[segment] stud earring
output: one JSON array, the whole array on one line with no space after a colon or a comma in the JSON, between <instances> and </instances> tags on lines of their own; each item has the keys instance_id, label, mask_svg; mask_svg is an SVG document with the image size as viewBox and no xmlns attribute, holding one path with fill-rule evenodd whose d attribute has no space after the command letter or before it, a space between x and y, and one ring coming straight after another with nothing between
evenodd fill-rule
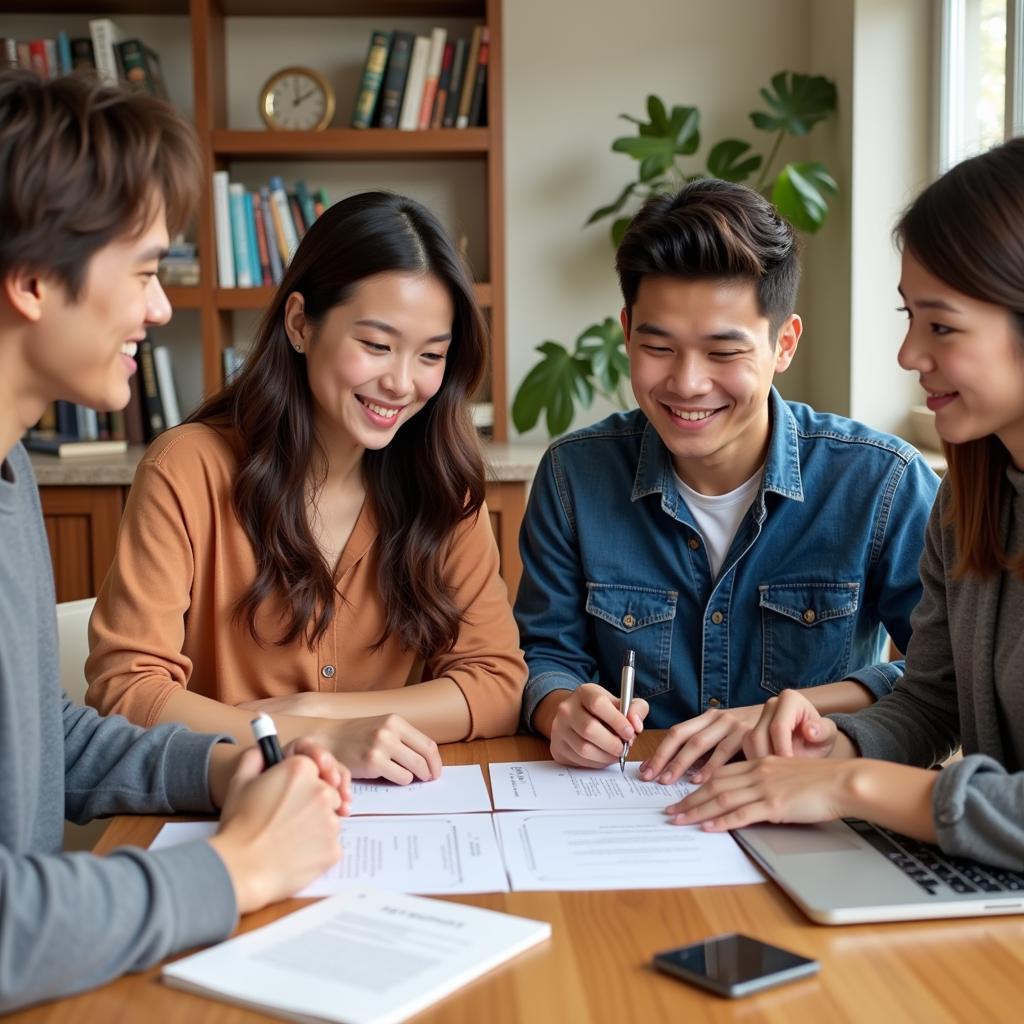
<instances>
[{"instance_id":1,"label":"stud earring","mask_svg":"<svg viewBox=\"0 0 1024 1024\"><path fill-rule=\"evenodd\" d=\"M299 345L294 345L294 347L295 351L301 353L303 348Z\"/></svg>"}]
</instances>

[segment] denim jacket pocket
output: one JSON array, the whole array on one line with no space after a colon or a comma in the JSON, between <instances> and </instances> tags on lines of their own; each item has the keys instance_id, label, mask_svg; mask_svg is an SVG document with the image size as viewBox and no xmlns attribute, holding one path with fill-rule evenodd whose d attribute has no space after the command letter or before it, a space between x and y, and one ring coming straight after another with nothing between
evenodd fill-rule
<instances>
[{"instance_id":1,"label":"denim jacket pocket","mask_svg":"<svg viewBox=\"0 0 1024 1024\"><path fill-rule=\"evenodd\" d=\"M829 583L803 583L763 584L758 587L762 624L762 688L776 694L787 688L807 687L841 680L848 670L860 587L859 582L833 582Z\"/></svg>"},{"instance_id":2,"label":"denim jacket pocket","mask_svg":"<svg viewBox=\"0 0 1024 1024\"><path fill-rule=\"evenodd\" d=\"M669 690L672 635L678 591L633 586L587 582L586 609L590 616L596 644L600 652L599 663L619 665L626 649L633 649L636 653L635 696L648 698ZM619 679L601 681L617 688Z\"/></svg>"}]
</instances>

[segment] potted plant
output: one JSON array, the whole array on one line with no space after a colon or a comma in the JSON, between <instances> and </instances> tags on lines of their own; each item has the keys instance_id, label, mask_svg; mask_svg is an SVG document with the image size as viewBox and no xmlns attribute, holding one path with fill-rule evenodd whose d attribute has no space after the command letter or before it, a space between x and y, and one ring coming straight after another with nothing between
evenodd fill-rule
<instances>
[{"instance_id":1,"label":"potted plant","mask_svg":"<svg viewBox=\"0 0 1024 1024\"><path fill-rule=\"evenodd\" d=\"M612 202L593 211L585 225L614 216L610 231L612 244L617 247L637 207L652 194L676 190L687 182L708 176L735 182L752 182L798 230L813 233L822 228L828 213L828 197L838 192L834 178L819 161L791 162L774 171L782 141L788 136L802 136L836 111L836 86L829 79L783 71L772 77L770 87L759 90L768 109L751 112L752 126L770 136L767 158L754 151L752 143L727 137L710 147L702 169L685 166L685 158L696 156L701 144L699 111L693 106L673 106L670 111L656 95L647 96L647 121L624 113L621 117L635 125L635 134L614 139L610 149L627 155L636 162L635 175ZM533 428L543 412L550 436L563 433L570 425L578 407L589 408L596 392L624 409L629 405L623 389L629 372L621 327L616 319L607 318L582 330L571 351L557 341L547 340L536 348L543 357L529 372L514 395L512 421L521 434Z\"/></svg>"}]
</instances>

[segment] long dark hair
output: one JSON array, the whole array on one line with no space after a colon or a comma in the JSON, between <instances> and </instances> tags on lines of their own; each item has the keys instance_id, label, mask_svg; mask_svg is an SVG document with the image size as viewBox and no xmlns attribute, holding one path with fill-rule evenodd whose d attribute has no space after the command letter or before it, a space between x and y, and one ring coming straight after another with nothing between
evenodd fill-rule
<instances>
[{"instance_id":1,"label":"long dark hair","mask_svg":"<svg viewBox=\"0 0 1024 1024\"><path fill-rule=\"evenodd\" d=\"M903 215L895 230L896 239L932 274L964 295L1006 308L1011 315L1024 360L1024 138L1016 138L955 166L922 192ZM945 521L953 525L957 549L956 575L990 577L1006 568L1024 578L1024 555L1008 557L1000 531L1000 505L1011 456L995 435L959 444L943 443L951 486L951 501Z\"/></svg>"},{"instance_id":2,"label":"long dark hair","mask_svg":"<svg viewBox=\"0 0 1024 1024\"><path fill-rule=\"evenodd\" d=\"M311 649L324 634L335 615L334 567L324 560L307 520L307 487L321 487L327 458L316 433L305 359L294 352L285 330L285 305L292 292L302 294L306 318L318 327L331 309L349 300L360 280L387 271L431 273L448 289L455 311L442 386L420 411L402 426L388 446L363 453L362 473L379 529L378 583L386 621L377 645L396 635L403 648L426 658L453 646L462 617L441 572L457 524L478 514L484 498L484 468L478 440L470 419L468 401L482 379L488 336L465 265L437 220L423 205L400 195L374 191L347 198L327 210L305 234L266 313L238 377L190 416L190 421L235 429L240 443L238 472L233 487L233 507L252 545L258 566L255 580L235 609L257 641L256 610L274 592L285 600L290 614L277 644L288 644L303 636Z\"/></svg>"}]
</instances>

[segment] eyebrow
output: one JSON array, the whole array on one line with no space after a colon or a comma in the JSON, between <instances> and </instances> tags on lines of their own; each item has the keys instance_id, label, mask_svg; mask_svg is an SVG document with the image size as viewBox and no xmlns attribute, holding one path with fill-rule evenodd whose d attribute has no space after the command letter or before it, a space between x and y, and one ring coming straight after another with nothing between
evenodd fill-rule
<instances>
[{"instance_id":1,"label":"eyebrow","mask_svg":"<svg viewBox=\"0 0 1024 1024\"><path fill-rule=\"evenodd\" d=\"M960 315L962 311L944 300L938 299L923 299L912 304L917 308L927 310L936 310L948 312ZM899 285L897 289L904 302L908 301L905 294Z\"/></svg>"},{"instance_id":2,"label":"eyebrow","mask_svg":"<svg viewBox=\"0 0 1024 1024\"><path fill-rule=\"evenodd\" d=\"M739 328L729 328L719 331L715 331L704 336L703 341L731 341L749 343L753 341L749 333ZM642 322L634 329L638 333L672 339L672 334L664 328L652 323Z\"/></svg>"},{"instance_id":3,"label":"eyebrow","mask_svg":"<svg viewBox=\"0 0 1024 1024\"><path fill-rule=\"evenodd\" d=\"M356 325L369 327L379 330L384 333L397 338L402 336L401 332L393 326L383 321L372 319L361 319L356 321ZM450 332L428 338L426 343L439 343L451 341L452 336Z\"/></svg>"},{"instance_id":4,"label":"eyebrow","mask_svg":"<svg viewBox=\"0 0 1024 1024\"><path fill-rule=\"evenodd\" d=\"M146 250L139 255L138 261L141 263L147 263L156 260L162 260L168 253L168 248L161 246L155 246Z\"/></svg>"}]
</instances>

